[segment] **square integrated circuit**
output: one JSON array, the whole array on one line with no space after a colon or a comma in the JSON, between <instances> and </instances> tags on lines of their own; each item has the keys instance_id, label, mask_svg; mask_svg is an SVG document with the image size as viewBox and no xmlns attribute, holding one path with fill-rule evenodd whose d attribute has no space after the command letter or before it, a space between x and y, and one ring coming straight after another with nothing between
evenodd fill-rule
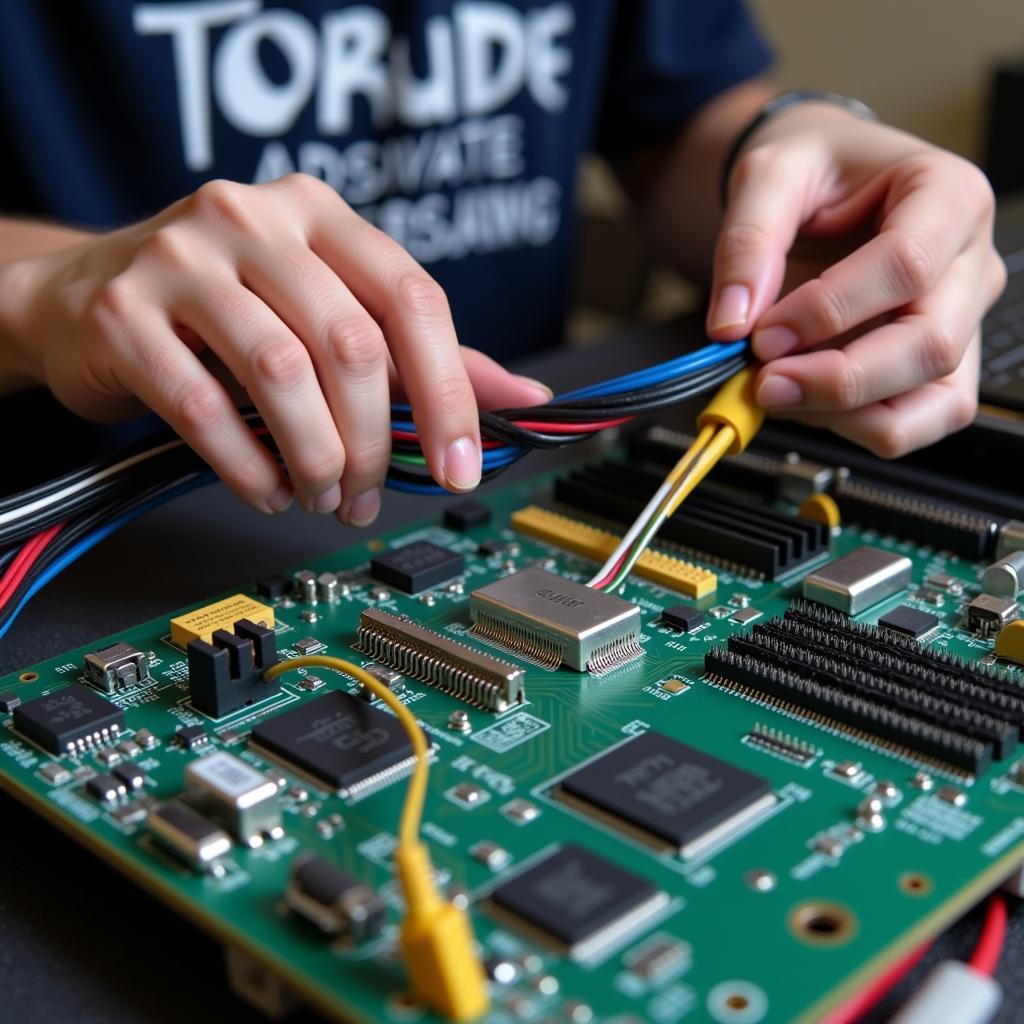
<instances>
[{"instance_id":1,"label":"square integrated circuit","mask_svg":"<svg viewBox=\"0 0 1024 1024\"><path fill-rule=\"evenodd\" d=\"M545 938L560 951L579 961L592 960L634 935L667 905L668 897L650 882L575 844L567 844L494 890L490 899L496 908L512 916L514 922Z\"/></svg>"},{"instance_id":2,"label":"square integrated circuit","mask_svg":"<svg viewBox=\"0 0 1024 1024\"><path fill-rule=\"evenodd\" d=\"M374 579L410 594L415 594L448 580L464 571L465 561L462 555L428 541L414 541L372 558L370 565L370 574Z\"/></svg>"},{"instance_id":3,"label":"square integrated circuit","mask_svg":"<svg viewBox=\"0 0 1024 1024\"><path fill-rule=\"evenodd\" d=\"M655 731L648 731L607 752L561 780L558 796L564 801L660 848L675 848L684 859L694 858L774 805L776 800L769 781Z\"/></svg>"},{"instance_id":4,"label":"square integrated circuit","mask_svg":"<svg viewBox=\"0 0 1024 1024\"><path fill-rule=\"evenodd\" d=\"M310 779L316 784L351 799L359 799L407 774L416 761L405 730L395 717L346 692L332 691L275 716L253 728L249 742L257 752Z\"/></svg>"},{"instance_id":5,"label":"square integrated circuit","mask_svg":"<svg viewBox=\"0 0 1024 1024\"><path fill-rule=\"evenodd\" d=\"M15 730L55 755L80 754L107 743L115 742L124 723L124 712L120 707L106 700L89 687L77 683L27 702L13 709L13 725Z\"/></svg>"}]
</instances>

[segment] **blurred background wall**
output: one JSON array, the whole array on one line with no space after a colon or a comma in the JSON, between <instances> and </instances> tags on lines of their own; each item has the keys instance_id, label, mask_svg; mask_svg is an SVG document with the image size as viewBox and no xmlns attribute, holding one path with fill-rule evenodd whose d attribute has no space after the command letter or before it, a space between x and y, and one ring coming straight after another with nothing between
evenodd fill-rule
<instances>
[{"instance_id":1,"label":"blurred background wall","mask_svg":"<svg viewBox=\"0 0 1024 1024\"><path fill-rule=\"evenodd\" d=\"M823 88L858 97L874 108L885 121L913 132L980 163L985 159L993 68L1016 61L1024 83L1024 0L747 0L778 55L773 80L781 90L796 87ZM653 265L629 220L628 208L608 170L595 160L583 170L582 193L586 216L581 248L578 306L570 321L570 338L581 344L608 331L624 314L658 321L693 308L701 302L701 294L668 269ZM1024 138L1024 101L1016 124Z\"/></svg>"},{"instance_id":2,"label":"blurred background wall","mask_svg":"<svg viewBox=\"0 0 1024 1024\"><path fill-rule=\"evenodd\" d=\"M776 77L781 87L827 88L861 98L880 113L883 119L973 159L982 157L991 67L998 61L1024 57L1024 0L861 0L813 3L808 0L748 0L780 56Z\"/></svg>"}]
</instances>

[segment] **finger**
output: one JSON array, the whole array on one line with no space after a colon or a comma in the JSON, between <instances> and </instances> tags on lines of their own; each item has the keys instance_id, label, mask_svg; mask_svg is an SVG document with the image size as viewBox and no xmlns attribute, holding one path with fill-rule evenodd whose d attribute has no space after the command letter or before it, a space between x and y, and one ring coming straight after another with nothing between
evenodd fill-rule
<instances>
[{"instance_id":1,"label":"finger","mask_svg":"<svg viewBox=\"0 0 1024 1024\"><path fill-rule=\"evenodd\" d=\"M767 147L750 150L737 164L730 181L730 198L715 249L712 300L707 319L708 334L719 340L736 340L744 336L763 311L776 297L783 281L786 255L792 244L804 215L809 189L807 163L793 158L804 156L802 152L784 156Z\"/></svg>"},{"instance_id":2,"label":"finger","mask_svg":"<svg viewBox=\"0 0 1024 1024\"><path fill-rule=\"evenodd\" d=\"M259 510L270 513L283 511L292 501L292 489L282 477L275 458L253 435L221 385L210 375L197 358L177 337L168 322L155 320L133 324L133 334L137 341L130 357L122 360L117 371L121 384L135 394L176 432L213 469L235 494Z\"/></svg>"},{"instance_id":3,"label":"finger","mask_svg":"<svg viewBox=\"0 0 1024 1024\"><path fill-rule=\"evenodd\" d=\"M977 408L978 375L980 358L980 334L976 332L968 347L968 354L954 373L939 381L934 381L898 396L846 413L798 413L787 417L810 425L828 429L884 458L895 458L938 441L943 437L966 427L973 421Z\"/></svg>"},{"instance_id":4,"label":"finger","mask_svg":"<svg viewBox=\"0 0 1024 1024\"><path fill-rule=\"evenodd\" d=\"M547 402L553 397L552 390L539 381L509 372L492 358L477 350L462 345L460 349L462 360L473 387L479 406L485 409L510 408L535 405Z\"/></svg>"},{"instance_id":5,"label":"finger","mask_svg":"<svg viewBox=\"0 0 1024 1024\"><path fill-rule=\"evenodd\" d=\"M395 242L344 206L311 224L310 245L348 286L381 327L410 402L429 469L437 482L456 492L470 491L479 483L482 471L478 411L473 389L464 366L446 298L440 286Z\"/></svg>"},{"instance_id":6,"label":"finger","mask_svg":"<svg viewBox=\"0 0 1024 1024\"><path fill-rule=\"evenodd\" d=\"M964 216L952 183L944 176L922 174L918 179L911 179L882 223L880 232L845 258L823 271L818 277L799 286L766 311L757 323L752 342L755 355L765 362L836 337L877 316L904 305L930 292L978 230L975 218Z\"/></svg>"},{"instance_id":7,"label":"finger","mask_svg":"<svg viewBox=\"0 0 1024 1024\"><path fill-rule=\"evenodd\" d=\"M937 288L928 296L911 306L911 311L839 347L811 351L773 361L760 370L756 386L757 401L767 410L798 409L809 411L850 411L898 395L952 373L959 365L994 290L978 267L983 265L981 256L972 254L957 258Z\"/></svg>"},{"instance_id":8,"label":"finger","mask_svg":"<svg viewBox=\"0 0 1024 1024\"><path fill-rule=\"evenodd\" d=\"M295 335L261 299L236 281L215 281L191 291L174 304L176 318L199 335L244 386L277 443L299 501L307 510L323 513L335 512L341 501L340 479L344 468L345 451L322 392L308 352Z\"/></svg>"},{"instance_id":9,"label":"finger","mask_svg":"<svg viewBox=\"0 0 1024 1024\"><path fill-rule=\"evenodd\" d=\"M288 252L272 251L263 247L240 258L239 268L247 284L286 322L308 350L345 452L344 471L341 478L342 501L337 515L343 523L366 527L379 515L381 495L390 459L390 401L387 348L381 329L338 276L303 243Z\"/></svg>"}]
</instances>

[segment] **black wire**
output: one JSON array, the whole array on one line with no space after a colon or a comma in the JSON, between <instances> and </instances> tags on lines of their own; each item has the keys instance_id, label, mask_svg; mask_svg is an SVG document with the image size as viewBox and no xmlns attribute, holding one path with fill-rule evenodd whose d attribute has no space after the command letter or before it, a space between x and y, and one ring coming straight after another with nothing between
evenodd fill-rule
<instances>
[{"instance_id":1,"label":"black wire","mask_svg":"<svg viewBox=\"0 0 1024 1024\"><path fill-rule=\"evenodd\" d=\"M484 437L526 450L560 448L590 439L596 431L577 434L546 432L522 427L511 420L518 419L555 424L626 418L651 413L694 397L725 381L747 363L745 357L736 357L726 362L658 384L615 395L480 413L481 430ZM110 517L112 508L134 498L147 489L206 468L202 459L184 444L141 461L73 496L0 526L0 552L58 522L97 510ZM124 460L177 438L171 431L162 431L45 483L0 500L0 512L16 510ZM388 475L394 480L421 481L425 474L394 466ZM422 451L418 441L394 441L394 451L414 453ZM252 428L263 427L263 421L251 410L242 410ZM260 438L275 453L276 448L271 437ZM504 470L504 466L483 475L486 480Z\"/></svg>"},{"instance_id":2,"label":"black wire","mask_svg":"<svg viewBox=\"0 0 1024 1024\"><path fill-rule=\"evenodd\" d=\"M69 523L43 550L14 591L0 607L0 627L18 604L23 596L44 571L65 552L81 539L105 523L144 503L157 494L178 482L162 481L117 503L88 513Z\"/></svg>"}]
</instances>

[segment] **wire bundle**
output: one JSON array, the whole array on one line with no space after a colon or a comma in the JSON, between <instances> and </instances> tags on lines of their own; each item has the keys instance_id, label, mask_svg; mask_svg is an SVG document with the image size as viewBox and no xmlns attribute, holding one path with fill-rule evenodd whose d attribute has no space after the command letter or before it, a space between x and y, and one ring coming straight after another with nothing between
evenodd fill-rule
<instances>
[{"instance_id":1,"label":"wire bundle","mask_svg":"<svg viewBox=\"0 0 1024 1024\"><path fill-rule=\"evenodd\" d=\"M731 376L697 420L700 430L695 441L676 464L605 562L586 585L599 590L614 590L625 581L640 556L647 548L667 518L673 514L724 455L742 450L760 427L763 417L752 397L753 368L746 368Z\"/></svg>"},{"instance_id":2,"label":"wire bundle","mask_svg":"<svg viewBox=\"0 0 1024 1024\"><path fill-rule=\"evenodd\" d=\"M161 432L30 489L0 499L0 639L5 635L19 612L37 592L75 560L125 524L168 501L217 479L200 457L171 432ZM578 443L607 428L628 423L636 417L662 409L715 388L747 364L746 342L713 344L661 364L616 379L571 391L542 406L481 413L484 480L491 479L530 451ZM421 494L448 494L429 475L408 406L392 406L393 456L386 483L393 489ZM260 417L250 411L243 415L255 435L274 451L274 443Z\"/></svg>"},{"instance_id":3,"label":"wire bundle","mask_svg":"<svg viewBox=\"0 0 1024 1024\"><path fill-rule=\"evenodd\" d=\"M748 361L747 342L715 343L661 364L609 381L563 393L544 405L480 413L483 448L483 480L489 480L533 449L557 448L584 441L603 430L627 424L637 417L660 410L713 390L742 369ZM392 489L421 494L447 494L429 475L414 424L409 419L409 406L392 406L393 412L403 417L392 422L392 458L387 483Z\"/></svg>"}]
</instances>

